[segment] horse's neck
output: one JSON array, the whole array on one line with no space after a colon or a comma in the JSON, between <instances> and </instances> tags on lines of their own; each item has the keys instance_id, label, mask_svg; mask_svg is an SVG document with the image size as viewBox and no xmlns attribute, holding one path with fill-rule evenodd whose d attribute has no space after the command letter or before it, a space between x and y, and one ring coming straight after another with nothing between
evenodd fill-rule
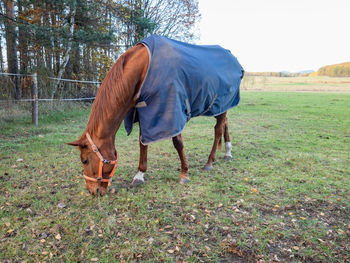
<instances>
[{"instance_id":1,"label":"horse's neck","mask_svg":"<svg viewBox=\"0 0 350 263\"><path fill-rule=\"evenodd\" d=\"M95 101L91 112L86 132L93 133L93 137L97 137L101 140L107 140L114 145L114 141L115 135L127 113L135 106L138 93L147 72L148 62L148 53L146 49L143 45L138 45L127 51L115 64L107 75L102 84Z\"/></svg>"}]
</instances>

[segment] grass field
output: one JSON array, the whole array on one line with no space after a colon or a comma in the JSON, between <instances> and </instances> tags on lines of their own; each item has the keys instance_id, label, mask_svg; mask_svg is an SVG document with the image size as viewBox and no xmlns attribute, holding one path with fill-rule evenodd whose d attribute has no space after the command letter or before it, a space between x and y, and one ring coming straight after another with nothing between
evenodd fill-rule
<instances>
[{"instance_id":1,"label":"grass field","mask_svg":"<svg viewBox=\"0 0 350 263\"><path fill-rule=\"evenodd\" d=\"M137 170L138 160L138 134L136 130L128 138L122 128L117 134L116 143L120 160L110 193L101 198L91 196L85 192L77 150L64 144L77 138L85 128L90 107L57 112L41 116L38 127L30 126L30 118L5 118L1 120L0 138L0 262L162 262L350 262L350 94L243 91L240 106L229 111L229 123L234 156L232 162L223 162L223 151L217 154L218 161L211 172L204 172L202 168L206 162L213 139L214 118L193 118L187 125L183 133L186 153L190 163L191 182L185 186L177 184L180 166L177 154L170 140L159 142L149 147L149 167L145 184L133 189L130 183Z\"/></svg>"},{"instance_id":2,"label":"grass field","mask_svg":"<svg viewBox=\"0 0 350 263\"><path fill-rule=\"evenodd\" d=\"M350 93L350 77L337 77L339 78L323 76L313 77L283 77L245 76L241 88L244 90L267 91L286 91L313 92L333 92Z\"/></svg>"}]
</instances>

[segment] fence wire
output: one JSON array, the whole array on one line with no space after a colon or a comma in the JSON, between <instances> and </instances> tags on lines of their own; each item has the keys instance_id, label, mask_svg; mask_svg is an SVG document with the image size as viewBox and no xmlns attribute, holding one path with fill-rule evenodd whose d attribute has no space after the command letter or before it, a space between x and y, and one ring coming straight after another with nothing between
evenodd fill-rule
<instances>
[{"instance_id":1,"label":"fence wire","mask_svg":"<svg viewBox=\"0 0 350 263\"><path fill-rule=\"evenodd\" d=\"M39 98L38 101L78 101L93 100L101 83L100 81L86 80L80 80L50 77L46 76L38 75L37 79L38 81L38 93ZM2 72L0 72L0 103L9 102L33 102L32 93L33 80L34 74L17 74ZM21 96L21 99L14 99L16 90L14 77L17 77ZM58 79L60 81L59 85L55 93L54 97L52 97L54 86Z\"/></svg>"},{"instance_id":2,"label":"fence wire","mask_svg":"<svg viewBox=\"0 0 350 263\"><path fill-rule=\"evenodd\" d=\"M90 106L84 104L93 102L101 82L93 80L80 80L50 77L42 75L30 74L17 74L0 72L0 122L5 120L9 121L13 121L19 118L32 116L32 123L38 124L38 116L50 112L71 110L74 107L83 107ZM20 91L20 99L15 99L16 93L16 87L15 83L17 83ZM58 79L59 85L55 86Z\"/></svg>"}]
</instances>

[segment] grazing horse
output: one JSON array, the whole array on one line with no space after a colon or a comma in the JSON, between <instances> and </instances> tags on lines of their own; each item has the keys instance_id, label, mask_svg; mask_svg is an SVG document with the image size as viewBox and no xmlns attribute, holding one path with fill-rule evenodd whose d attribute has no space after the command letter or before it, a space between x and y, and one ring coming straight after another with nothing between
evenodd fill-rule
<instances>
[{"instance_id":1,"label":"grazing horse","mask_svg":"<svg viewBox=\"0 0 350 263\"><path fill-rule=\"evenodd\" d=\"M229 51L218 46L198 46L177 41L156 35L152 35L128 50L120 57L106 76L99 90L93 105L86 129L78 140L67 144L78 147L84 168L84 177L87 189L94 195L106 193L117 165L118 157L115 145L115 135L123 120L126 129L129 135L134 122L139 122L140 128L140 154L138 171L133 180L133 185L144 183L144 174L147 169L147 154L148 144L162 139L171 138L180 158L181 164L181 172L179 181L182 185L189 181L188 171L189 165L184 153L184 147L181 133L185 124L191 117L201 116L215 116L216 120L214 142L204 170L211 170L216 156L216 150L224 134L225 148L225 160L231 160L231 146L226 115L228 109L236 106L239 102L239 86L244 72L237 60Z\"/></svg>"}]
</instances>

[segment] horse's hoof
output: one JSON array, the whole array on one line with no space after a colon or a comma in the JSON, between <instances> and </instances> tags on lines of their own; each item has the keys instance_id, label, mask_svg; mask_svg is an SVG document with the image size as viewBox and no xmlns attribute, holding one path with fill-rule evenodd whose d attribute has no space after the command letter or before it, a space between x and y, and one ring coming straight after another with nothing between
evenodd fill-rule
<instances>
[{"instance_id":1,"label":"horse's hoof","mask_svg":"<svg viewBox=\"0 0 350 263\"><path fill-rule=\"evenodd\" d=\"M204 168L204 170L208 171L212 170L213 167L208 165L205 165Z\"/></svg>"},{"instance_id":2,"label":"horse's hoof","mask_svg":"<svg viewBox=\"0 0 350 263\"><path fill-rule=\"evenodd\" d=\"M135 179L132 181L132 185L135 186L139 186L143 184L145 182L139 179Z\"/></svg>"},{"instance_id":3,"label":"horse's hoof","mask_svg":"<svg viewBox=\"0 0 350 263\"><path fill-rule=\"evenodd\" d=\"M232 156L224 156L224 160L229 161L233 160L232 159Z\"/></svg>"},{"instance_id":4,"label":"horse's hoof","mask_svg":"<svg viewBox=\"0 0 350 263\"><path fill-rule=\"evenodd\" d=\"M179 181L180 184L184 185L188 183L189 181L190 183L190 179L188 178L180 178Z\"/></svg>"}]
</instances>

